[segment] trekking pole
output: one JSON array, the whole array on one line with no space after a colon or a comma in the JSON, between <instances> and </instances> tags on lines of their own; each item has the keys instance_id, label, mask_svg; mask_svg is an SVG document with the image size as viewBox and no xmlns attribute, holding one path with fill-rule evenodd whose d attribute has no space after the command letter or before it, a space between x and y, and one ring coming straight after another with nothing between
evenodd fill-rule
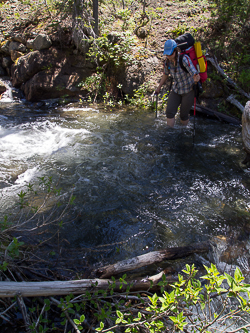
<instances>
[{"instance_id":1,"label":"trekking pole","mask_svg":"<svg viewBox=\"0 0 250 333\"><path fill-rule=\"evenodd\" d=\"M194 91L194 120L193 135L193 143L194 145L195 135L195 126L196 110L196 105L197 89L197 83L195 83L193 87Z\"/></svg>"},{"instance_id":2,"label":"trekking pole","mask_svg":"<svg viewBox=\"0 0 250 333\"><path fill-rule=\"evenodd\" d=\"M159 94L155 93L156 97L156 113L155 118L157 118L157 114L158 100L158 95Z\"/></svg>"}]
</instances>

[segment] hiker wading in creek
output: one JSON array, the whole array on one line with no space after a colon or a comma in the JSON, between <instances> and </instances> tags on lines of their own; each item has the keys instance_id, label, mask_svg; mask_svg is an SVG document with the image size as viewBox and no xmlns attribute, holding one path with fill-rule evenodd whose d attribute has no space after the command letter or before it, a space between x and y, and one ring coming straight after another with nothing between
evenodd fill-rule
<instances>
[{"instance_id":1,"label":"hiker wading in creek","mask_svg":"<svg viewBox=\"0 0 250 333\"><path fill-rule=\"evenodd\" d=\"M170 87L170 92L166 112L167 120L167 124L172 127L174 126L175 122L175 117L177 110L180 104L180 117L182 125L187 125L189 121L189 114L190 110L194 103L194 84L200 80L200 76L197 71L188 55L183 56L182 62L188 72L185 72L181 67L179 61L180 54L180 50L178 49L177 44L173 39L170 39L165 42L163 55L166 55L166 60L164 64L164 72L158 87L155 91L155 94L159 94L161 88L169 76L169 74L171 75L173 82Z\"/></svg>"}]
</instances>

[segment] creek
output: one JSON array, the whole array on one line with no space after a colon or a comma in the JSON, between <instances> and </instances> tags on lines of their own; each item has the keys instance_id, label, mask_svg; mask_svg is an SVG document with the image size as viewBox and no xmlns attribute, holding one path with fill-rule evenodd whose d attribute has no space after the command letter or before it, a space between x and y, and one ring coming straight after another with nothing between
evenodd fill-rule
<instances>
[{"instance_id":1,"label":"creek","mask_svg":"<svg viewBox=\"0 0 250 333\"><path fill-rule=\"evenodd\" d=\"M249 272L249 216L250 203L249 199L250 185L249 170L241 165L244 155L242 148L241 127L220 122L197 114L195 137L193 133L194 120L192 115L189 124L185 129L180 125L178 117L175 128L168 128L163 113L156 119L153 111L138 110L134 107L106 110L101 106L91 106L77 103L64 106L53 105L53 101L34 105L13 97L9 93L4 95L0 101L0 171L1 215L8 214L16 203L17 195L28 183L36 181L38 177L47 176L60 180L61 193L68 193L73 190L76 199L68 217L71 221L62 228L61 235L64 240L64 246L70 251L77 250L82 266L112 263L151 251L163 248L187 245L217 237L217 239L230 239L230 250L218 254L219 261L239 266Z\"/></svg>"}]
</instances>

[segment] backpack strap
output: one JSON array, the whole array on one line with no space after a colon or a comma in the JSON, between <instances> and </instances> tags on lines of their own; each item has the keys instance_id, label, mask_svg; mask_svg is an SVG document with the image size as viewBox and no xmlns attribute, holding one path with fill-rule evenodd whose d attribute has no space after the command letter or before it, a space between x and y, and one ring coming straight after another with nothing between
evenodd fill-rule
<instances>
[{"instance_id":1,"label":"backpack strap","mask_svg":"<svg viewBox=\"0 0 250 333\"><path fill-rule=\"evenodd\" d=\"M179 57L179 62L180 66L182 69L183 70L188 73L188 71L184 65L183 64L183 58L185 54L186 53L181 53ZM189 63L189 58L188 61ZM190 67L190 64L189 65Z\"/></svg>"}]
</instances>

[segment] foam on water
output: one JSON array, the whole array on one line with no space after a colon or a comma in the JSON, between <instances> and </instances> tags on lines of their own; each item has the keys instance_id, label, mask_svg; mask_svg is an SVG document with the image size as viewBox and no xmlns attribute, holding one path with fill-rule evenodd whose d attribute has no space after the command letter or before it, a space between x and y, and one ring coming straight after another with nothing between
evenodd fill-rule
<instances>
[{"instance_id":1,"label":"foam on water","mask_svg":"<svg viewBox=\"0 0 250 333\"><path fill-rule=\"evenodd\" d=\"M12 90L13 89L12 85L10 81L3 80L1 80L5 82L5 85L7 89L1 96L0 102L3 103L10 103L14 102Z\"/></svg>"},{"instance_id":2,"label":"foam on water","mask_svg":"<svg viewBox=\"0 0 250 333\"><path fill-rule=\"evenodd\" d=\"M35 165L38 158L49 159L54 154L66 147L73 145L76 139L82 139L91 133L85 129L68 128L47 120L45 121L40 121L17 125L3 127L2 125L0 128L0 165L2 170L4 170L0 176L0 180L4 180L3 178L12 172L21 172L21 174L25 173L29 170L34 170L33 166ZM17 169L18 167L19 171L13 171ZM20 173L18 178L20 182ZM24 179L27 176L23 176Z\"/></svg>"}]
</instances>

